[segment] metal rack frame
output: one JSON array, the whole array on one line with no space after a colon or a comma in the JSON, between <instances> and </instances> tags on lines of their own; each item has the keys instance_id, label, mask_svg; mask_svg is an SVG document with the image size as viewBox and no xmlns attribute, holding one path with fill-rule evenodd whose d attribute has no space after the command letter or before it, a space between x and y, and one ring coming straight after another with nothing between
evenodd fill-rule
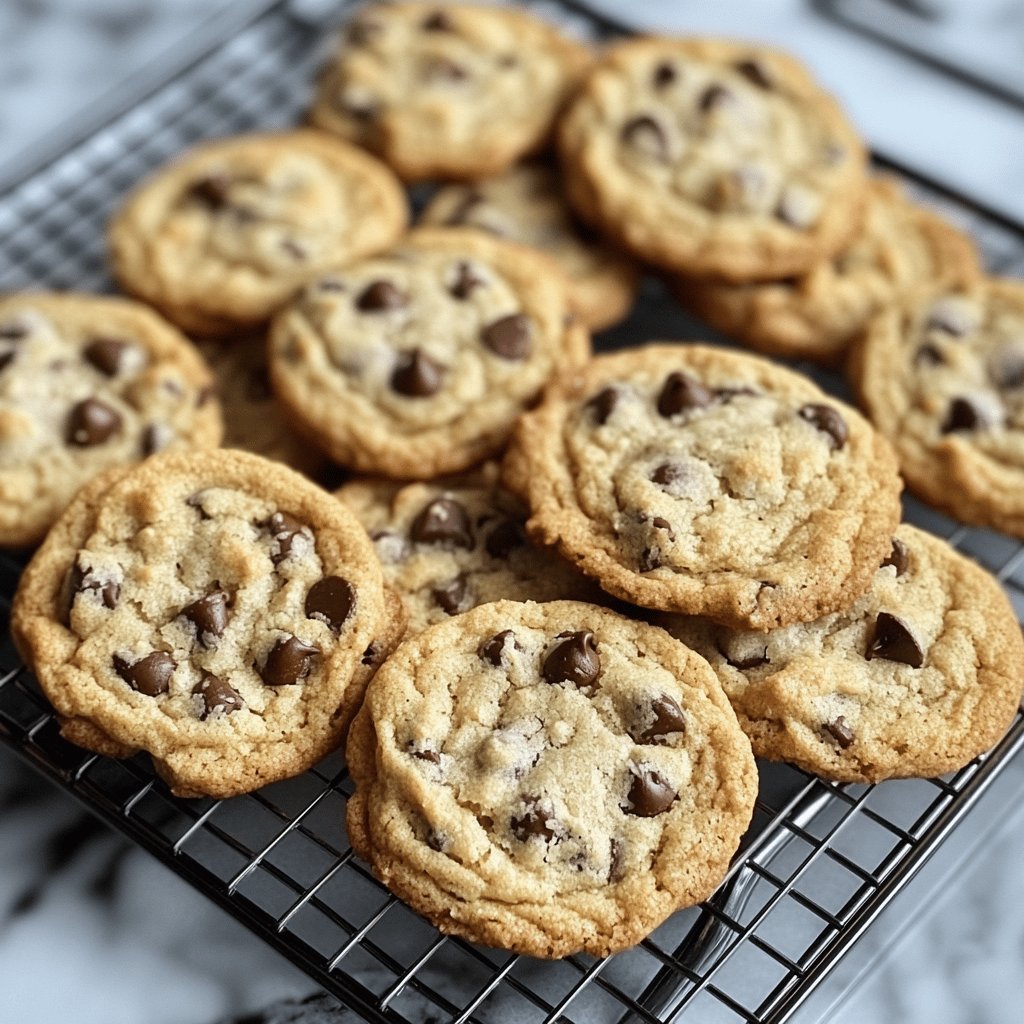
<instances>
[{"instance_id":1,"label":"metal rack frame","mask_svg":"<svg viewBox=\"0 0 1024 1024\"><path fill-rule=\"evenodd\" d=\"M350 782L337 754L305 775L229 801L173 799L143 756L120 762L87 753L61 740L54 714L12 647L5 620L0 629L0 740L247 925L357 1012L376 1024L419 1024L423 1021L603 1024L738 1021L771 1024L785 1020L925 862L1024 744L1024 718L1020 714L996 749L951 776L864 786L831 784L784 765L761 764L761 787L753 824L723 886L706 905L677 913L636 948L603 961L582 955L547 963L495 951L441 935L382 888L352 855L342 827ZM0 196L0 291L31 287L105 289L103 226L114 204L139 177L200 138L290 123L302 112L324 27L281 2L71 151ZM997 573L1020 614L1024 613L1024 546L997 534L960 525L909 499L906 518L943 536ZM1024 267L1024 228L905 173L916 193L970 229L996 272ZM687 337L698 331L651 281L631 321L600 339L601 347L621 345L652 335ZM597 36L615 27L584 15L579 4L551 1L533 5ZM0 556L0 613L6 616L23 562L18 557ZM812 371L829 390L843 393L838 376Z\"/></svg>"}]
</instances>

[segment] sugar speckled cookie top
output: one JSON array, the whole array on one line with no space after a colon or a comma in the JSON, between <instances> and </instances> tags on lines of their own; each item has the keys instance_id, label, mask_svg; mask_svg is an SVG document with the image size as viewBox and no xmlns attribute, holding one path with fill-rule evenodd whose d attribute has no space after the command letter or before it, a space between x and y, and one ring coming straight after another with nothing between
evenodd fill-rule
<instances>
[{"instance_id":1,"label":"sugar speckled cookie top","mask_svg":"<svg viewBox=\"0 0 1024 1024\"><path fill-rule=\"evenodd\" d=\"M842 781L875 782L892 777L929 777L960 768L1003 736L1016 711L1024 684L1024 642L1011 606L994 578L941 540L905 524L897 530L889 558L876 573L869 590L849 608L817 620L764 634L729 630L700 620L664 617L661 624L708 659L718 675L758 756L789 761L818 774Z\"/></svg>"},{"instance_id":2,"label":"sugar speckled cookie top","mask_svg":"<svg viewBox=\"0 0 1024 1024\"><path fill-rule=\"evenodd\" d=\"M348 26L336 56L323 75L310 116L311 123L372 149L408 181L433 177L465 179L497 174L522 157L544 146L559 111L590 59L587 49L528 12L507 7L418 3L368 5Z\"/></svg>"},{"instance_id":3,"label":"sugar speckled cookie top","mask_svg":"<svg viewBox=\"0 0 1024 1024\"><path fill-rule=\"evenodd\" d=\"M530 955L556 958L581 950L600 956L635 944L673 911L707 898L721 880L750 818L758 779L749 747L707 663L662 631L588 604L498 602L438 625L404 643L376 676L351 732L346 758L357 787L346 816L352 845L391 889L445 932Z\"/></svg>"},{"instance_id":4,"label":"sugar speckled cookie top","mask_svg":"<svg viewBox=\"0 0 1024 1024\"><path fill-rule=\"evenodd\" d=\"M894 444L907 485L922 498L965 521L994 527L1024 537L1024 285L1016 281L987 279L957 290L926 290L877 315L851 360L850 373L869 418Z\"/></svg>"},{"instance_id":5,"label":"sugar speckled cookie top","mask_svg":"<svg viewBox=\"0 0 1024 1024\"><path fill-rule=\"evenodd\" d=\"M645 38L612 45L589 75L560 125L559 140L571 200L581 213L647 261L683 273L741 281L799 274L844 246L858 226L866 180L864 150L837 104L823 92L801 65L781 52L725 40Z\"/></svg>"},{"instance_id":6,"label":"sugar speckled cookie top","mask_svg":"<svg viewBox=\"0 0 1024 1024\"><path fill-rule=\"evenodd\" d=\"M155 457L133 472L116 471L83 490L47 538L21 579L11 619L15 642L57 710L70 739L126 754L142 748L151 754L159 771L178 794L232 795L305 770L337 745L360 699L369 671L386 651L403 623L386 603L379 565L365 532L343 506L291 470L247 453L224 450Z\"/></svg>"},{"instance_id":7,"label":"sugar speckled cookie top","mask_svg":"<svg viewBox=\"0 0 1024 1024\"><path fill-rule=\"evenodd\" d=\"M427 224L471 227L532 246L554 257L569 276L571 305L589 327L595 330L611 325L626 315L634 298L640 265L619 254L612 245L588 234L573 219L561 189L560 174L552 167L539 163L516 166L500 176L464 185L448 185L437 191L420 219Z\"/></svg>"},{"instance_id":8,"label":"sugar speckled cookie top","mask_svg":"<svg viewBox=\"0 0 1024 1024\"><path fill-rule=\"evenodd\" d=\"M835 256L817 263L806 274L778 281L734 285L715 281L675 278L671 288L680 302L717 328L765 353L786 357L807 358L829 364L838 362L875 313L921 286L944 282L954 285L974 279L981 273L972 241L936 214L906 198L895 179L881 178L871 182L863 226L849 246Z\"/></svg>"},{"instance_id":9,"label":"sugar speckled cookie top","mask_svg":"<svg viewBox=\"0 0 1024 1024\"><path fill-rule=\"evenodd\" d=\"M561 599L587 600L600 598L601 590L552 551L539 549L528 541L524 527L527 511L519 500L498 485L493 465L480 472L431 483L400 484L386 481L353 481L337 492L371 535L387 582L402 597L408 616L407 636L482 604L500 599L546 601Z\"/></svg>"},{"instance_id":10,"label":"sugar speckled cookie top","mask_svg":"<svg viewBox=\"0 0 1024 1024\"><path fill-rule=\"evenodd\" d=\"M315 281L273 321L269 363L274 388L295 426L342 464L366 473L420 479L463 470L502 450L517 416L534 401L547 381L576 367L590 354L588 332L568 315L565 278L557 266L538 252L468 230L422 228L410 234L399 249Z\"/></svg>"},{"instance_id":11,"label":"sugar speckled cookie top","mask_svg":"<svg viewBox=\"0 0 1024 1024\"><path fill-rule=\"evenodd\" d=\"M108 238L114 274L122 288L154 305L186 330L214 335L236 332L263 322L304 283L323 271L388 247L399 237L407 223L407 202L398 182L387 168L361 150L317 131L296 131L277 134L253 134L203 143L154 173L128 199L112 221Z\"/></svg>"},{"instance_id":12,"label":"sugar speckled cookie top","mask_svg":"<svg viewBox=\"0 0 1024 1024\"><path fill-rule=\"evenodd\" d=\"M22 293L0 298L0 546L15 547L37 543L80 487L99 473L114 466L130 465L164 448L207 447L218 445L222 432L221 415L209 370L185 338L148 308L126 300L79 294Z\"/></svg>"},{"instance_id":13,"label":"sugar speckled cookie top","mask_svg":"<svg viewBox=\"0 0 1024 1024\"><path fill-rule=\"evenodd\" d=\"M886 554L899 517L899 484L893 452L856 411L820 391L810 380L760 358L708 346L658 344L595 358L583 372L565 376L549 389L542 404L520 420L505 465L505 479L532 507L527 529L540 543L553 544L609 592L646 607L706 615L724 623L761 629L811 619L845 605L865 589Z\"/></svg>"}]
</instances>

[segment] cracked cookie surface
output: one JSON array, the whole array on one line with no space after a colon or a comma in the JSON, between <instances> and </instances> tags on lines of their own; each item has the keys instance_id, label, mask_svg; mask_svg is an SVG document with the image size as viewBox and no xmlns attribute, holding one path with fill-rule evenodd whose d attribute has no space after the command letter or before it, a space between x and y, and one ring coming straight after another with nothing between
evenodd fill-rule
<instances>
[{"instance_id":1,"label":"cracked cookie surface","mask_svg":"<svg viewBox=\"0 0 1024 1024\"><path fill-rule=\"evenodd\" d=\"M840 781L873 782L896 777L930 777L958 769L1000 740L1014 717L1024 684L1024 643L1014 612L995 579L944 542L911 526L901 525L895 535L890 556L876 574L870 588L848 610L765 634L724 629L703 620L664 616L658 622L711 662L758 756L792 762L811 772Z\"/></svg>"},{"instance_id":2,"label":"cracked cookie surface","mask_svg":"<svg viewBox=\"0 0 1024 1024\"><path fill-rule=\"evenodd\" d=\"M313 130L238 136L201 144L153 173L127 200L112 220L108 236L113 274L125 290L150 303L187 331L208 335L234 334L266 321L300 286L328 268L342 265L390 246L404 231L408 220L407 200L398 182L384 165L356 147Z\"/></svg>"},{"instance_id":3,"label":"cracked cookie surface","mask_svg":"<svg viewBox=\"0 0 1024 1024\"><path fill-rule=\"evenodd\" d=\"M351 731L346 757L357 788L346 809L350 841L386 885L445 932L534 956L558 957L582 950L601 957L636 943L675 910L707 898L722 879L752 814L758 779L750 749L713 673L703 659L658 629L588 604L497 602L437 625L401 645L373 681Z\"/></svg>"},{"instance_id":4,"label":"cracked cookie surface","mask_svg":"<svg viewBox=\"0 0 1024 1024\"><path fill-rule=\"evenodd\" d=\"M377 153L406 181L428 178L467 179L499 173L520 158L545 146L557 115L590 59L589 50L526 11L477 5L441 6L425 2L368 5L346 28L339 51L321 78L309 118L317 127L336 133Z\"/></svg>"},{"instance_id":5,"label":"cracked cookie surface","mask_svg":"<svg viewBox=\"0 0 1024 1024\"><path fill-rule=\"evenodd\" d=\"M77 294L22 293L0 298L0 546L21 547L38 542L82 485L113 466L131 465L160 450L216 446L222 435L221 411L213 393L211 372L184 336L146 307L128 300Z\"/></svg>"},{"instance_id":6,"label":"cracked cookie surface","mask_svg":"<svg viewBox=\"0 0 1024 1024\"><path fill-rule=\"evenodd\" d=\"M520 419L502 471L507 484L531 505L528 531L539 543L553 545L610 593L645 607L705 615L726 624L764 629L810 619L841 607L863 592L886 554L899 517L900 482L892 449L856 411L825 394L808 379L758 357L709 346L657 344L594 358L585 369L549 387L540 406Z\"/></svg>"},{"instance_id":7,"label":"cracked cookie surface","mask_svg":"<svg viewBox=\"0 0 1024 1024\"><path fill-rule=\"evenodd\" d=\"M565 278L557 266L538 252L468 230L422 228L411 233L399 249L317 280L275 318L271 331L270 366L273 387L296 428L343 465L370 474L419 480L462 470L502 450L517 416L534 401L548 380L579 365L589 354L589 335L568 313Z\"/></svg>"},{"instance_id":8,"label":"cracked cookie surface","mask_svg":"<svg viewBox=\"0 0 1024 1024\"><path fill-rule=\"evenodd\" d=\"M776 278L803 272L845 246L859 225L866 182L864 147L834 100L822 91L802 66L781 52L723 40L645 38L612 45L589 74L559 126L559 143L569 196L579 213L646 261L680 273L742 281Z\"/></svg>"},{"instance_id":9,"label":"cracked cookie surface","mask_svg":"<svg viewBox=\"0 0 1024 1024\"><path fill-rule=\"evenodd\" d=\"M15 642L57 710L66 738L104 753L125 756L141 749L150 752L158 771L179 795L230 796L306 770L339 744L369 676L404 625L385 591L372 545L355 519L335 500L287 468L244 452L220 451L156 456L132 472L114 471L88 485L70 505L24 573L13 605L12 628Z\"/></svg>"}]
</instances>

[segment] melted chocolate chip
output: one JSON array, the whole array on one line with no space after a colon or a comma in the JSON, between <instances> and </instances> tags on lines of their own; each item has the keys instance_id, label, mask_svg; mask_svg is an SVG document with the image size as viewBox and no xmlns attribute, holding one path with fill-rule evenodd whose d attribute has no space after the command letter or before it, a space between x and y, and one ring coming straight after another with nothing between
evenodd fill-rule
<instances>
[{"instance_id":1,"label":"melted chocolate chip","mask_svg":"<svg viewBox=\"0 0 1024 1024\"><path fill-rule=\"evenodd\" d=\"M762 62L754 58L749 58L737 62L734 66L737 72L753 84L768 91L773 88L773 80Z\"/></svg>"},{"instance_id":2,"label":"melted chocolate chip","mask_svg":"<svg viewBox=\"0 0 1024 1024\"><path fill-rule=\"evenodd\" d=\"M616 838L610 839L609 868L609 882L615 882L621 880L624 873L624 863L625 845L623 841Z\"/></svg>"},{"instance_id":3,"label":"melted chocolate chip","mask_svg":"<svg viewBox=\"0 0 1024 1024\"><path fill-rule=\"evenodd\" d=\"M829 443L832 450L841 450L844 446L848 437L848 429L844 420L837 410L831 406L822 404L808 404L798 409L798 415L817 429L829 437Z\"/></svg>"},{"instance_id":4,"label":"melted chocolate chip","mask_svg":"<svg viewBox=\"0 0 1024 1024\"><path fill-rule=\"evenodd\" d=\"M131 664L116 654L113 659L114 668L131 688L147 696L157 696L168 691L171 677L176 666L174 659L169 654L162 652L154 652Z\"/></svg>"},{"instance_id":5,"label":"melted chocolate chip","mask_svg":"<svg viewBox=\"0 0 1024 1024\"><path fill-rule=\"evenodd\" d=\"M446 498L437 498L426 505L415 518L409 531L413 542L448 545L470 549L475 545L469 514L463 505L454 499Z\"/></svg>"},{"instance_id":6,"label":"melted chocolate chip","mask_svg":"<svg viewBox=\"0 0 1024 1024\"><path fill-rule=\"evenodd\" d=\"M621 138L624 144L636 152L658 162L667 163L669 159L669 151L668 140L664 129L652 116L642 115L631 119L624 124L621 131Z\"/></svg>"},{"instance_id":7,"label":"melted chocolate chip","mask_svg":"<svg viewBox=\"0 0 1024 1024\"><path fill-rule=\"evenodd\" d=\"M356 306L359 310L367 312L375 312L399 309L405 307L408 302L408 297L396 286L389 280L377 280L368 285L361 293L356 300Z\"/></svg>"},{"instance_id":8,"label":"melted chocolate chip","mask_svg":"<svg viewBox=\"0 0 1024 1024\"><path fill-rule=\"evenodd\" d=\"M922 649L903 620L887 612L881 611L876 618L873 635L868 645L866 659L880 658L905 664L918 669L923 664L924 656Z\"/></svg>"},{"instance_id":9,"label":"melted chocolate chip","mask_svg":"<svg viewBox=\"0 0 1024 1024\"><path fill-rule=\"evenodd\" d=\"M834 721L824 723L821 728L827 735L839 748L846 749L855 741L855 735L843 716L838 716Z\"/></svg>"},{"instance_id":10,"label":"melted chocolate chip","mask_svg":"<svg viewBox=\"0 0 1024 1024\"><path fill-rule=\"evenodd\" d=\"M490 556L497 559L506 559L511 552L523 546L526 542L525 532L521 524L513 520L504 520L497 525L486 538L485 549Z\"/></svg>"},{"instance_id":11,"label":"melted chocolate chip","mask_svg":"<svg viewBox=\"0 0 1024 1024\"><path fill-rule=\"evenodd\" d=\"M691 377L681 372L672 372L665 381L657 401L657 409L662 416L667 418L688 410L707 407L713 402L713 393Z\"/></svg>"},{"instance_id":12,"label":"melted chocolate chip","mask_svg":"<svg viewBox=\"0 0 1024 1024\"><path fill-rule=\"evenodd\" d=\"M302 523L287 513L276 512L269 518L265 524L269 531L272 539L270 556L273 564L277 565L291 554L296 537L302 535L305 528Z\"/></svg>"},{"instance_id":13,"label":"melted chocolate chip","mask_svg":"<svg viewBox=\"0 0 1024 1024\"><path fill-rule=\"evenodd\" d=\"M464 575L460 575L446 583L440 584L432 589L432 595L436 603L449 615L459 614L464 608L467 594L467 583Z\"/></svg>"},{"instance_id":14,"label":"melted chocolate chip","mask_svg":"<svg viewBox=\"0 0 1024 1024\"><path fill-rule=\"evenodd\" d=\"M348 581L338 576L326 576L311 587L306 598L304 608L306 617L317 619L325 623L333 632L338 633L351 612L355 603L355 593Z\"/></svg>"},{"instance_id":15,"label":"melted chocolate chip","mask_svg":"<svg viewBox=\"0 0 1024 1024\"><path fill-rule=\"evenodd\" d=\"M670 696L664 693L652 699L644 719L649 723L651 713L654 717L654 721L642 729L638 726L631 730L630 735L639 744L666 744L668 736L684 733L686 728L685 718L679 704Z\"/></svg>"},{"instance_id":16,"label":"melted chocolate chip","mask_svg":"<svg viewBox=\"0 0 1024 1024\"><path fill-rule=\"evenodd\" d=\"M164 449L170 444L174 436L173 430L165 423L150 423L144 430L141 441L142 454L148 456Z\"/></svg>"},{"instance_id":17,"label":"melted chocolate chip","mask_svg":"<svg viewBox=\"0 0 1024 1024\"><path fill-rule=\"evenodd\" d=\"M606 423L622 397L622 389L612 386L605 388L594 396L586 403L586 407L592 414L595 424L600 425Z\"/></svg>"},{"instance_id":18,"label":"melted chocolate chip","mask_svg":"<svg viewBox=\"0 0 1024 1024\"><path fill-rule=\"evenodd\" d=\"M6 369L14 360L16 356L16 350L13 349L6 352L0 353L0 371Z\"/></svg>"},{"instance_id":19,"label":"melted chocolate chip","mask_svg":"<svg viewBox=\"0 0 1024 1024\"><path fill-rule=\"evenodd\" d=\"M455 298L461 300L466 300L476 288L482 286L485 282L475 273L471 264L463 260L457 265L456 277L449 289L450 294Z\"/></svg>"},{"instance_id":20,"label":"melted chocolate chip","mask_svg":"<svg viewBox=\"0 0 1024 1024\"><path fill-rule=\"evenodd\" d=\"M658 770L648 765L639 765L631 769L631 783L627 798L628 802L624 809L627 813L640 817L654 817L668 810L678 797L677 793Z\"/></svg>"},{"instance_id":21,"label":"melted chocolate chip","mask_svg":"<svg viewBox=\"0 0 1024 1024\"><path fill-rule=\"evenodd\" d=\"M890 554L882 564L884 566L891 566L895 567L897 577L902 576L907 570L909 563L909 550L906 544L901 540L894 537L892 541L892 545Z\"/></svg>"},{"instance_id":22,"label":"melted chocolate chip","mask_svg":"<svg viewBox=\"0 0 1024 1024\"><path fill-rule=\"evenodd\" d=\"M500 667L503 652L508 644L518 647L513 630L503 630L482 643L478 649L478 656L483 660L496 667Z\"/></svg>"},{"instance_id":23,"label":"melted chocolate chip","mask_svg":"<svg viewBox=\"0 0 1024 1024\"><path fill-rule=\"evenodd\" d=\"M707 87L702 93L698 101L699 109L704 112L709 112L733 104L736 99L735 94L728 87L715 83Z\"/></svg>"},{"instance_id":24,"label":"melted chocolate chip","mask_svg":"<svg viewBox=\"0 0 1024 1024\"><path fill-rule=\"evenodd\" d=\"M944 363L945 359L940 349L931 343L927 343L919 347L914 357L915 364L936 365L940 365Z\"/></svg>"},{"instance_id":25,"label":"melted chocolate chip","mask_svg":"<svg viewBox=\"0 0 1024 1024\"><path fill-rule=\"evenodd\" d=\"M68 585L72 604L77 595L89 592L97 592L103 604L107 609L114 609L117 605L120 593L120 584L114 580L104 580L96 578L91 567L81 568L77 561L72 565L69 575Z\"/></svg>"},{"instance_id":26,"label":"melted chocolate chip","mask_svg":"<svg viewBox=\"0 0 1024 1024\"><path fill-rule=\"evenodd\" d=\"M213 210L220 210L229 204L229 192L232 180L228 174L222 172L208 175L194 182L189 189L189 195Z\"/></svg>"},{"instance_id":27,"label":"melted chocolate chip","mask_svg":"<svg viewBox=\"0 0 1024 1024\"><path fill-rule=\"evenodd\" d=\"M944 434L960 430L974 430L983 429L988 426L987 417L984 411L969 398L963 397L956 397L952 401L941 429Z\"/></svg>"},{"instance_id":28,"label":"melted chocolate chip","mask_svg":"<svg viewBox=\"0 0 1024 1024\"><path fill-rule=\"evenodd\" d=\"M195 625L197 638L202 646L208 648L215 647L217 639L222 636L228 622L228 608L229 594L220 590L214 590L186 607L182 614Z\"/></svg>"},{"instance_id":29,"label":"melted chocolate chip","mask_svg":"<svg viewBox=\"0 0 1024 1024\"><path fill-rule=\"evenodd\" d=\"M193 689L192 693L202 695L204 703L204 708L199 718L204 721L219 711L224 715L233 713L239 710L244 706L244 702L240 694L230 685L214 674L204 671L201 680Z\"/></svg>"},{"instance_id":30,"label":"melted chocolate chip","mask_svg":"<svg viewBox=\"0 0 1024 1024\"><path fill-rule=\"evenodd\" d=\"M321 652L317 646L305 643L295 636L288 636L278 640L268 654L263 667L259 672L264 683L269 686L282 686L296 683L307 676L311 668L312 658Z\"/></svg>"},{"instance_id":31,"label":"melted chocolate chip","mask_svg":"<svg viewBox=\"0 0 1024 1024\"><path fill-rule=\"evenodd\" d=\"M407 745L407 749L412 757L437 765L441 764L441 754L428 743L425 744L411 739Z\"/></svg>"},{"instance_id":32,"label":"melted chocolate chip","mask_svg":"<svg viewBox=\"0 0 1024 1024\"><path fill-rule=\"evenodd\" d=\"M542 667L543 678L550 684L570 683L580 689L595 687L602 671L601 663L594 635L591 631L565 631L556 637L556 643L545 656Z\"/></svg>"},{"instance_id":33,"label":"melted chocolate chip","mask_svg":"<svg viewBox=\"0 0 1024 1024\"><path fill-rule=\"evenodd\" d=\"M66 437L68 444L80 447L94 446L105 442L120 431L122 424L122 418L118 412L97 399L90 398L79 402L72 409L69 415Z\"/></svg>"},{"instance_id":34,"label":"melted chocolate chip","mask_svg":"<svg viewBox=\"0 0 1024 1024\"><path fill-rule=\"evenodd\" d=\"M524 360L530 353L532 346L530 318L522 314L513 314L494 321L482 329L481 339L484 346L500 358L512 361Z\"/></svg>"},{"instance_id":35,"label":"melted chocolate chip","mask_svg":"<svg viewBox=\"0 0 1024 1024\"><path fill-rule=\"evenodd\" d=\"M512 817L510 822L512 834L522 843L537 838L548 844L560 842L566 837L565 829L558 821L554 814L544 809L539 798L527 798L525 811L520 818Z\"/></svg>"},{"instance_id":36,"label":"melted chocolate chip","mask_svg":"<svg viewBox=\"0 0 1024 1024\"><path fill-rule=\"evenodd\" d=\"M433 12L424 19L422 23L422 28L426 31L450 32L453 31L453 24L450 18L444 11L439 10Z\"/></svg>"},{"instance_id":37,"label":"melted chocolate chip","mask_svg":"<svg viewBox=\"0 0 1024 1024\"><path fill-rule=\"evenodd\" d=\"M13 341L19 341L24 339L28 335L29 331L25 325L17 323L8 322L0 325L0 340Z\"/></svg>"},{"instance_id":38,"label":"melted chocolate chip","mask_svg":"<svg viewBox=\"0 0 1024 1024\"><path fill-rule=\"evenodd\" d=\"M686 465L677 461L667 461L658 465L651 473L651 481L667 489L677 490L689 480L690 473Z\"/></svg>"},{"instance_id":39,"label":"melted chocolate chip","mask_svg":"<svg viewBox=\"0 0 1024 1024\"><path fill-rule=\"evenodd\" d=\"M410 397L428 397L434 395L441 388L447 368L432 359L418 347L410 352L401 354L390 379L391 387L395 392Z\"/></svg>"},{"instance_id":40,"label":"melted chocolate chip","mask_svg":"<svg viewBox=\"0 0 1024 1024\"><path fill-rule=\"evenodd\" d=\"M109 338L96 338L83 351L84 358L95 368L106 376L113 377L117 375L120 370L124 354L131 346L126 342Z\"/></svg>"},{"instance_id":41,"label":"melted chocolate chip","mask_svg":"<svg viewBox=\"0 0 1024 1024\"><path fill-rule=\"evenodd\" d=\"M678 74L676 66L666 61L658 64L655 68L652 77L653 84L656 89L662 89L667 87L677 80Z\"/></svg>"}]
</instances>

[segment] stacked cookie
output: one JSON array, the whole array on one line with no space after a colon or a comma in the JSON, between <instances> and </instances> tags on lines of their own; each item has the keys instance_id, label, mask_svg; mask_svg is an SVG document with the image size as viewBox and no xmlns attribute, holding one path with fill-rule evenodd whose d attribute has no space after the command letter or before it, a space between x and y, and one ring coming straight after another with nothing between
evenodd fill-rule
<instances>
[{"instance_id":1,"label":"stacked cookie","mask_svg":"<svg viewBox=\"0 0 1024 1024\"><path fill-rule=\"evenodd\" d=\"M1024 414L1023 301L1012 286L983 283L969 241L886 182L868 180L863 148L835 102L788 56L746 44L650 38L617 44L598 55L520 10L407 2L366 7L349 25L318 85L307 129L207 142L144 181L111 222L114 276L140 302L22 295L0 302L0 539L12 546L45 539L20 583L11 628L72 742L114 757L145 749L176 794L229 796L302 771L343 742L356 789L346 815L352 845L386 884L444 931L533 955L606 954L635 943L676 909L706 898L722 880L754 808L757 753L834 779L863 781L952 770L994 744L1020 699L1024 640L999 584L944 543L900 523L898 455L863 417L800 375L762 358L701 344L658 343L593 358L589 332L625 316L644 262L659 268L681 300L736 337L768 352L837 362L859 336L853 368L868 412L893 439L910 485L951 505L941 473L957 475L957 509L1017 531L1017 418ZM441 179L413 232L399 180ZM328 460L353 476L333 495L320 486Z\"/></svg>"}]
</instances>

